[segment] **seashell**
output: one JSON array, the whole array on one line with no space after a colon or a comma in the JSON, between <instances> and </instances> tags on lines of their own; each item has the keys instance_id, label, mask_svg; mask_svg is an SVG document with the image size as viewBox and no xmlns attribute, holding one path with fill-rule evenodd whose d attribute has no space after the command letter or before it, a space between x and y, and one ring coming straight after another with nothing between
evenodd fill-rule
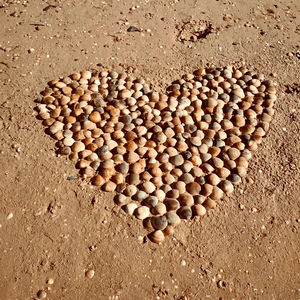
<instances>
[{"instance_id":1,"label":"seashell","mask_svg":"<svg viewBox=\"0 0 300 300\"><path fill-rule=\"evenodd\" d=\"M199 204L194 205L192 207L193 215L198 216L204 216L206 213L206 209L203 205Z\"/></svg>"},{"instance_id":2,"label":"seashell","mask_svg":"<svg viewBox=\"0 0 300 300\"><path fill-rule=\"evenodd\" d=\"M161 230L165 229L168 224L168 222L166 216L154 216L152 217L151 218L151 222L154 229Z\"/></svg>"},{"instance_id":3,"label":"seashell","mask_svg":"<svg viewBox=\"0 0 300 300\"><path fill-rule=\"evenodd\" d=\"M123 206L123 209L127 214L132 215L133 215L135 211L138 207L138 205L137 204L132 202L133 203L129 203Z\"/></svg>"},{"instance_id":4,"label":"seashell","mask_svg":"<svg viewBox=\"0 0 300 300\"><path fill-rule=\"evenodd\" d=\"M159 230L157 230L153 232L149 235L149 239L153 242L158 244L162 243L165 239L165 237L163 231Z\"/></svg>"},{"instance_id":5,"label":"seashell","mask_svg":"<svg viewBox=\"0 0 300 300\"><path fill-rule=\"evenodd\" d=\"M143 220L147 218L147 216L148 218L150 214L150 210L149 207L145 206L141 206L137 208L136 208L134 212L135 215L137 219Z\"/></svg>"},{"instance_id":6,"label":"seashell","mask_svg":"<svg viewBox=\"0 0 300 300\"><path fill-rule=\"evenodd\" d=\"M204 206L206 210L215 209L216 207L216 203L215 201L211 199L208 199L204 201L203 206Z\"/></svg>"}]
</instances>

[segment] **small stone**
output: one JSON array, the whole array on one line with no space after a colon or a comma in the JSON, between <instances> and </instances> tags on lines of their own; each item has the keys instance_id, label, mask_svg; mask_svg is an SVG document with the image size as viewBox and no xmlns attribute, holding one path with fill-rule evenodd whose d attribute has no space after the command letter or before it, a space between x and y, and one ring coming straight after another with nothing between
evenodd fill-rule
<instances>
[{"instance_id":1,"label":"small stone","mask_svg":"<svg viewBox=\"0 0 300 300\"><path fill-rule=\"evenodd\" d=\"M166 183L168 185L170 185L176 181L175 177L173 176L169 173L167 173L167 174L163 176L163 180L165 184Z\"/></svg>"},{"instance_id":2,"label":"small stone","mask_svg":"<svg viewBox=\"0 0 300 300\"><path fill-rule=\"evenodd\" d=\"M38 300L39 299L45 299L47 297L47 293L43 290L39 290L37 293Z\"/></svg>"},{"instance_id":3,"label":"small stone","mask_svg":"<svg viewBox=\"0 0 300 300\"><path fill-rule=\"evenodd\" d=\"M76 141L72 146L72 150L75 152L80 152L84 150L85 150L85 144L79 141Z\"/></svg>"},{"instance_id":4,"label":"small stone","mask_svg":"<svg viewBox=\"0 0 300 300\"><path fill-rule=\"evenodd\" d=\"M163 231L164 235L167 236L173 235L175 231L174 226L172 226L168 225Z\"/></svg>"},{"instance_id":5,"label":"small stone","mask_svg":"<svg viewBox=\"0 0 300 300\"><path fill-rule=\"evenodd\" d=\"M138 32L141 30L139 29L138 28L134 26L130 26L127 30L129 32Z\"/></svg>"},{"instance_id":6,"label":"small stone","mask_svg":"<svg viewBox=\"0 0 300 300\"><path fill-rule=\"evenodd\" d=\"M139 174L132 173L131 175L130 173L128 180L129 184L134 185L138 185L140 182L140 178Z\"/></svg>"},{"instance_id":7,"label":"small stone","mask_svg":"<svg viewBox=\"0 0 300 300\"><path fill-rule=\"evenodd\" d=\"M167 211L166 207L164 203L159 202L155 207L151 209L152 214L157 215L164 215Z\"/></svg>"},{"instance_id":8,"label":"small stone","mask_svg":"<svg viewBox=\"0 0 300 300\"><path fill-rule=\"evenodd\" d=\"M116 167L116 168L119 172L123 174L127 174L129 171L129 164L125 162L124 162L120 164Z\"/></svg>"},{"instance_id":9,"label":"small stone","mask_svg":"<svg viewBox=\"0 0 300 300\"><path fill-rule=\"evenodd\" d=\"M153 208L151 207L155 207L158 203L158 201L157 197L153 196L150 196L146 198L143 202L144 205L148 205L146 206Z\"/></svg>"},{"instance_id":10,"label":"small stone","mask_svg":"<svg viewBox=\"0 0 300 300\"><path fill-rule=\"evenodd\" d=\"M192 206L194 204L194 200L193 196L189 193L184 193L182 194L181 194L178 200L179 200L179 201L182 206Z\"/></svg>"},{"instance_id":11,"label":"small stone","mask_svg":"<svg viewBox=\"0 0 300 300\"><path fill-rule=\"evenodd\" d=\"M220 179L217 174L211 173L213 174L208 175L208 181L211 185L216 186L220 183L221 180Z\"/></svg>"},{"instance_id":12,"label":"small stone","mask_svg":"<svg viewBox=\"0 0 300 300\"><path fill-rule=\"evenodd\" d=\"M186 187L187 192L191 194L192 195L196 195L200 193L201 187L197 182L191 182L193 183L189 183Z\"/></svg>"},{"instance_id":13,"label":"small stone","mask_svg":"<svg viewBox=\"0 0 300 300\"><path fill-rule=\"evenodd\" d=\"M210 193L210 197L212 200L216 200L217 201L223 198L224 194L224 193L221 188L217 187L219 186L214 186L211 195Z\"/></svg>"},{"instance_id":14,"label":"small stone","mask_svg":"<svg viewBox=\"0 0 300 300\"><path fill-rule=\"evenodd\" d=\"M149 181L142 184L142 186L143 190L147 193L150 194L154 192L156 188L154 184L151 182Z\"/></svg>"},{"instance_id":15,"label":"small stone","mask_svg":"<svg viewBox=\"0 0 300 300\"><path fill-rule=\"evenodd\" d=\"M155 243L159 244L163 242L165 239L164 233L160 230L157 230L153 232L149 235L150 240Z\"/></svg>"},{"instance_id":16,"label":"small stone","mask_svg":"<svg viewBox=\"0 0 300 300\"><path fill-rule=\"evenodd\" d=\"M153 216L151 219L152 226L156 229L159 230L163 230L168 224L168 222L166 216Z\"/></svg>"},{"instance_id":17,"label":"small stone","mask_svg":"<svg viewBox=\"0 0 300 300\"><path fill-rule=\"evenodd\" d=\"M168 211L177 210L180 206L180 205L179 201L178 201L174 199L167 199L164 201L164 205L165 204Z\"/></svg>"},{"instance_id":18,"label":"small stone","mask_svg":"<svg viewBox=\"0 0 300 300\"><path fill-rule=\"evenodd\" d=\"M163 190L159 189L156 189L154 193L155 196L157 197L158 201L163 201L165 199L166 195L166 194Z\"/></svg>"},{"instance_id":19,"label":"small stone","mask_svg":"<svg viewBox=\"0 0 300 300\"><path fill-rule=\"evenodd\" d=\"M229 170L226 168L221 167L221 168L216 169L216 174L221 178L227 178L230 174L230 170Z\"/></svg>"},{"instance_id":20,"label":"small stone","mask_svg":"<svg viewBox=\"0 0 300 300\"><path fill-rule=\"evenodd\" d=\"M93 185L97 186L101 186L105 183L105 179L101 176L100 175L96 175L92 180Z\"/></svg>"},{"instance_id":21,"label":"small stone","mask_svg":"<svg viewBox=\"0 0 300 300\"><path fill-rule=\"evenodd\" d=\"M135 210L138 206L136 203L130 203L126 205L125 204L124 208L123 208L126 213L130 215L133 215Z\"/></svg>"},{"instance_id":22,"label":"small stone","mask_svg":"<svg viewBox=\"0 0 300 300\"><path fill-rule=\"evenodd\" d=\"M242 99L246 96L245 95L242 89L240 88L236 88L238 89L234 89L233 92L234 95Z\"/></svg>"},{"instance_id":23,"label":"small stone","mask_svg":"<svg viewBox=\"0 0 300 300\"><path fill-rule=\"evenodd\" d=\"M186 206L182 206L178 211L178 215L183 219L190 219L192 216L192 211L190 207Z\"/></svg>"},{"instance_id":24,"label":"small stone","mask_svg":"<svg viewBox=\"0 0 300 300\"><path fill-rule=\"evenodd\" d=\"M117 194L114 198L115 203L118 205L124 205L128 200L128 198L123 194Z\"/></svg>"},{"instance_id":25,"label":"small stone","mask_svg":"<svg viewBox=\"0 0 300 300\"><path fill-rule=\"evenodd\" d=\"M125 99L130 97L131 96L131 92L129 90L125 89L124 89L120 91L119 94L121 98L121 99Z\"/></svg>"},{"instance_id":26,"label":"small stone","mask_svg":"<svg viewBox=\"0 0 300 300\"><path fill-rule=\"evenodd\" d=\"M203 196L208 196L212 193L213 187L212 185L208 184L203 184L202 188L201 193Z\"/></svg>"},{"instance_id":27,"label":"small stone","mask_svg":"<svg viewBox=\"0 0 300 300\"><path fill-rule=\"evenodd\" d=\"M171 156L170 162L176 166L179 166L183 164L184 163L184 159L182 155L176 155L172 157Z\"/></svg>"},{"instance_id":28,"label":"small stone","mask_svg":"<svg viewBox=\"0 0 300 300\"><path fill-rule=\"evenodd\" d=\"M14 215L13 214L11 211L7 216L7 220L8 220L12 219Z\"/></svg>"},{"instance_id":29,"label":"small stone","mask_svg":"<svg viewBox=\"0 0 300 300\"><path fill-rule=\"evenodd\" d=\"M104 145L98 149L97 152L99 156L106 154L109 150L107 145Z\"/></svg>"},{"instance_id":30,"label":"small stone","mask_svg":"<svg viewBox=\"0 0 300 300\"><path fill-rule=\"evenodd\" d=\"M233 192L234 190L233 184L230 181L226 180L220 183L221 190L222 189L225 193L229 194Z\"/></svg>"},{"instance_id":31,"label":"small stone","mask_svg":"<svg viewBox=\"0 0 300 300\"><path fill-rule=\"evenodd\" d=\"M127 159L126 161L130 164L136 163L140 158L138 154L132 151L129 151L127 155Z\"/></svg>"},{"instance_id":32,"label":"small stone","mask_svg":"<svg viewBox=\"0 0 300 300\"><path fill-rule=\"evenodd\" d=\"M148 194L146 192L142 191L138 191L135 195L135 199L140 202L147 198L148 196Z\"/></svg>"},{"instance_id":33,"label":"small stone","mask_svg":"<svg viewBox=\"0 0 300 300\"><path fill-rule=\"evenodd\" d=\"M135 215L137 219L143 220L147 218L148 216L149 218L150 212L150 211L149 207L145 206L141 206L137 208L134 212Z\"/></svg>"},{"instance_id":34,"label":"small stone","mask_svg":"<svg viewBox=\"0 0 300 300\"><path fill-rule=\"evenodd\" d=\"M124 192L127 196L131 197L137 193L137 187L134 185L128 185L125 190Z\"/></svg>"},{"instance_id":35,"label":"small stone","mask_svg":"<svg viewBox=\"0 0 300 300\"><path fill-rule=\"evenodd\" d=\"M94 277L95 273L96 272L92 269L89 270L85 272L87 273L85 273L86 277L92 279Z\"/></svg>"},{"instance_id":36,"label":"small stone","mask_svg":"<svg viewBox=\"0 0 300 300\"><path fill-rule=\"evenodd\" d=\"M189 173L187 173L183 174L180 178L180 180L184 182L186 184L188 184L194 181L194 177Z\"/></svg>"},{"instance_id":37,"label":"small stone","mask_svg":"<svg viewBox=\"0 0 300 300\"><path fill-rule=\"evenodd\" d=\"M48 278L46 282L46 283L50 285L54 284L54 279L52 278Z\"/></svg>"},{"instance_id":38,"label":"small stone","mask_svg":"<svg viewBox=\"0 0 300 300\"><path fill-rule=\"evenodd\" d=\"M234 183L232 184L237 184L241 182L241 177L240 176L236 174L232 174L230 177L230 180Z\"/></svg>"},{"instance_id":39,"label":"small stone","mask_svg":"<svg viewBox=\"0 0 300 300\"><path fill-rule=\"evenodd\" d=\"M190 140L192 144L196 146L200 146L202 142L202 139L200 137L196 136L197 137L192 137Z\"/></svg>"},{"instance_id":40,"label":"small stone","mask_svg":"<svg viewBox=\"0 0 300 300\"><path fill-rule=\"evenodd\" d=\"M166 196L169 198L177 199L178 198L180 194L178 190L177 189L173 189L169 191Z\"/></svg>"},{"instance_id":41,"label":"small stone","mask_svg":"<svg viewBox=\"0 0 300 300\"><path fill-rule=\"evenodd\" d=\"M203 206L207 209L205 210L215 209L216 207L216 203L215 201L211 199L208 199L204 201Z\"/></svg>"},{"instance_id":42,"label":"small stone","mask_svg":"<svg viewBox=\"0 0 300 300\"><path fill-rule=\"evenodd\" d=\"M199 204L196 205L195 204L192 208L192 212L193 210L194 215L199 216L204 216L206 213L206 209L203 205Z\"/></svg>"},{"instance_id":43,"label":"small stone","mask_svg":"<svg viewBox=\"0 0 300 300\"><path fill-rule=\"evenodd\" d=\"M240 157L241 154L239 150L235 148L230 148L227 152L231 160L235 160Z\"/></svg>"},{"instance_id":44,"label":"small stone","mask_svg":"<svg viewBox=\"0 0 300 300\"><path fill-rule=\"evenodd\" d=\"M108 168L114 168L114 161L111 159L110 159L103 161L101 164L101 168L107 169Z\"/></svg>"},{"instance_id":45,"label":"small stone","mask_svg":"<svg viewBox=\"0 0 300 300\"><path fill-rule=\"evenodd\" d=\"M62 122L57 121L56 120L52 126L51 124L51 128L50 126L49 131L52 132L50 133L54 135L55 134L63 129L64 125Z\"/></svg>"},{"instance_id":46,"label":"small stone","mask_svg":"<svg viewBox=\"0 0 300 300\"><path fill-rule=\"evenodd\" d=\"M168 212L166 215L167 220L169 225L176 226L181 222L181 221L178 215L174 212Z\"/></svg>"},{"instance_id":47,"label":"small stone","mask_svg":"<svg viewBox=\"0 0 300 300\"><path fill-rule=\"evenodd\" d=\"M116 184L114 182L110 181L106 182L108 183L105 183L103 187L104 191L109 192L113 192L116 188Z\"/></svg>"}]
</instances>

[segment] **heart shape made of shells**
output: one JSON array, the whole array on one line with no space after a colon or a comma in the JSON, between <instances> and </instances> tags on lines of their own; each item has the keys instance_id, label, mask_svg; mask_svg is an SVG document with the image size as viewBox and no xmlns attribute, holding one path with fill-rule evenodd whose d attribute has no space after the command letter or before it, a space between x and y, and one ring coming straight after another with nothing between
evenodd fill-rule
<instances>
[{"instance_id":1,"label":"heart shape made of shells","mask_svg":"<svg viewBox=\"0 0 300 300\"><path fill-rule=\"evenodd\" d=\"M229 195L246 175L251 152L256 150L268 130L274 111L273 106L276 99L275 85L261 74L257 74L244 68L223 67L225 68L202 68L184 76L170 85L164 94L152 91L149 85L141 78L136 79L125 73L84 71L49 82L37 106L38 116L47 128L46 132L56 139L58 150L61 155L68 155L76 164L84 178L90 179L92 184L108 192L116 192L115 202L123 207L125 212L143 221L144 227L150 232L148 236L154 242L159 243L172 233L181 220L205 215L206 211L215 208L217 203L225 194Z\"/></svg>"}]
</instances>

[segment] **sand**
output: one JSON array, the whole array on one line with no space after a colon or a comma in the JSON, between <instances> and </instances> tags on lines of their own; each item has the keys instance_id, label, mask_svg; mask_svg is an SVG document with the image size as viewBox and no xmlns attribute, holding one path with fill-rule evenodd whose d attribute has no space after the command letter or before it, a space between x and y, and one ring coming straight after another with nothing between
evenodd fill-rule
<instances>
[{"instance_id":1,"label":"sand","mask_svg":"<svg viewBox=\"0 0 300 300\"><path fill-rule=\"evenodd\" d=\"M296 299L300 297L299 238L300 152L299 129L300 5L295 1L201 1L55 1L47 3L40 0L30 1L0 1L0 190L0 299L35 299L45 291L48 299ZM278 99L268 135L250 162L247 182L238 186L232 196L226 198L203 218L180 224L172 237L159 246L144 239L145 231L140 221L127 215L113 203L113 194L107 194L79 179L73 162L55 154L55 142L47 136L33 109L37 105L34 101L49 80L85 69L114 69L145 78L156 91L163 91L175 79L200 67L225 65L243 66L265 75L278 83ZM138 31L126 30L131 26L137 27Z\"/></svg>"}]
</instances>

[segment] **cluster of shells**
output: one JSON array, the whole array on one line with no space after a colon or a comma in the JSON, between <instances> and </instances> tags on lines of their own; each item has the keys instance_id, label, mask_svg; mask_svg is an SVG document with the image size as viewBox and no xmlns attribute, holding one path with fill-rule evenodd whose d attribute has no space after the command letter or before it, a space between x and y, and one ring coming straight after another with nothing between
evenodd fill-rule
<instances>
[{"instance_id":1,"label":"cluster of shells","mask_svg":"<svg viewBox=\"0 0 300 300\"><path fill-rule=\"evenodd\" d=\"M246 175L249 161L268 130L274 112L273 106L276 99L274 83L264 79L263 75L254 73L244 68L225 67L225 68L203 68L184 76L170 85L165 93L159 93L151 90L150 86L141 78L136 79L125 73L86 71L50 81L47 88L41 93L41 101L37 106L38 116L47 128L47 132L56 140L59 153L70 157L80 170L80 174L94 185L108 192L115 192L115 202L123 208L125 212L143 221L144 226L149 232L149 238L154 242L159 243L174 232L174 228L184 219L190 219L196 216L204 216L208 210L215 208L218 201L233 192L235 185L239 184Z\"/></svg>"}]
</instances>

